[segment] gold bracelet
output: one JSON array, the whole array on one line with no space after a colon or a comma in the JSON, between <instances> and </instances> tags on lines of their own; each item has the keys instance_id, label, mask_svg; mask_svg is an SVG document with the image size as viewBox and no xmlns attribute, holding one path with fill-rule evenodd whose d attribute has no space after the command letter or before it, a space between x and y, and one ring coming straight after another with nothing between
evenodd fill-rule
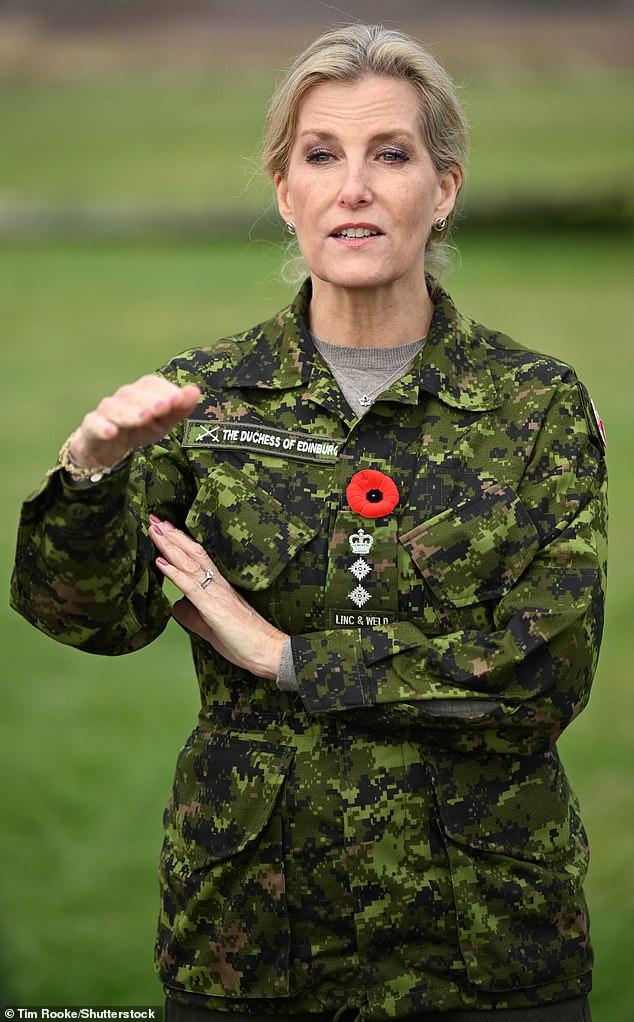
<instances>
[{"instance_id":1,"label":"gold bracelet","mask_svg":"<svg viewBox=\"0 0 634 1022\"><path fill-rule=\"evenodd\" d=\"M60 450L57 461L57 465L64 469L76 480L98 482L105 476L109 475L121 466L129 457L132 451L128 450L120 460L114 466L95 466L89 467L78 465L74 460L70 452L70 447L78 431L74 431L67 439Z\"/></svg>"}]
</instances>

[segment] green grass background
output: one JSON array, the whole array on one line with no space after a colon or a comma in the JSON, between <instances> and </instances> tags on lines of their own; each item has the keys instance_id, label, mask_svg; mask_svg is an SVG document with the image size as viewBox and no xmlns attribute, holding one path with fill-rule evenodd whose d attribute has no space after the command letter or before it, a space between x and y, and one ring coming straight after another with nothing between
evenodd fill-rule
<instances>
[{"instance_id":1,"label":"green grass background","mask_svg":"<svg viewBox=\"0 0 634 1022\"><path fill-rule=\"evenodd\" d=\"M258 153L264 113L276 76L253 72L215 78L198 74L169 80L139 81L125 73L118 79L6 81L0 89L0 122L5 140L0 171L0 198L21 200L173 202L183 207L202 203L259 207L270 189L257 181ZM623 69L594 68L591 73L566 69L551 73L489 69L487 73L457 66L456 71L473 133L468 192L473 201L534 196L546 198L612 194L631 188L634 124L631 90L634 76Z\"/></svg>"},{"instance_id":2,"label":"green grass background","mask_svg":"<svg viewBox=\"0 0 634 1022\"><path fill-rule=\"evenodd\" d=\"M159 891L156 874L163 804L168 796L176 753L193 724L198 700L186 642L175 625L151 648L122 659L90 657L49 641L2 608L3 670L0 758L2 789L0 841L0 1000L34 1004L158 1004L162 996L150 966ZM525 343L570 360L587 384L608 428L611 481L611 566L605 643L591 705L561 742L565 762L582 803L593 849L588 891L598 961L593 998L594 1022L631 1022L630 964L634 926L633 730L634 698L631 680L631 623L634 570L632 448L632 238L627 234L517 234L500 229L495 233L462 232L459 262L447 285L463 310ZM185 348L262 319L288 300L289 292L278 276L283 247L245 237L230 244L0 243L2 528L0 534L1 571L8 586L19 503L52 463L61 441L101 396ZM250 181L270 76L252 74L235 82L187 75L170 81L13 81L0 86L0 122L4 139L0 189L2 201L133 202L253 206L254 214L271 199L266 186ZM469 201L510 196L611 194L630 186L633 139L632 75L606 69L592 74L472 76L464 83L475 132Z\"/></svg>"}]
</instances>

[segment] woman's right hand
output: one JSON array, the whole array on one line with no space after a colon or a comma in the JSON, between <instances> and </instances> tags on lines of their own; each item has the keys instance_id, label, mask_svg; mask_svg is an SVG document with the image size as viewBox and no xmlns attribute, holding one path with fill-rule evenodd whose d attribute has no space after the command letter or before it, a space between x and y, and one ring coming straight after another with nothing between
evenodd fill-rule
<instances>
[{"instance_id":1,"label":"woman's right hand","mask_svg":"<svg viewBox=\"0 0 634 1022\"><path fill-rule=\"evenodd\" d=\"M132 384L121 386L113 395L103 398L95 410L88 413L74 435L69 449L73 460L83 467L108 467L118 464L132 449L159 440L177 423L195 408L201 397L199 388L194 385L180 387L156 375L145 375Z\"/></svg>"}]
</instances>

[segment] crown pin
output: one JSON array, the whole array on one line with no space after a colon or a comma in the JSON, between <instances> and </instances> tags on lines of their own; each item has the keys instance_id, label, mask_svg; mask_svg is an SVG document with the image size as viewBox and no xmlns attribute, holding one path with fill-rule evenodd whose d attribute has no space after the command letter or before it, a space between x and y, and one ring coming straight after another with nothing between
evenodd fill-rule
<instances>
[{"instance_id":1,"label":"crown pin","mask_svg":"<svg viewBox=\"0 0 634 1022\"><path fill-rule=\"evenodd\" d=\"M373 538L369 533L364 533L363 529L359 529L358 533L353 533L349 538L349 542L351 549L354 554L363 555L369 553L373 544Z\"/></svg>"}]
</instances>

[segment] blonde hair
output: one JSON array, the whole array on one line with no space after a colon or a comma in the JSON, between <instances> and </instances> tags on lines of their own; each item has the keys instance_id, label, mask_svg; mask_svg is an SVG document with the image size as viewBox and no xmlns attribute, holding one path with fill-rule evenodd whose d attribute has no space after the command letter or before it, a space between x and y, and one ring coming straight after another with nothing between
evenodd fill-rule
<instances>
[{"instance_id":1,"label":"blonde hair","mask_svg":"<svg viewBox=\"0 0 634 1022\"><path fill-rule=\"evenodd\" d=\"M338 81L349 83L371 76L377 76L409 81L417 90L420 97L420 123L424 140L436 170L442 172L456 165L465 176L468 145L468 128L465 115L450 76L428 50L407 34L379 25L353 24L325 32L297 57L274 92L268 108L262 157L264 170L272 177L277 174L286 175L296 130L300 102L308 90L317 83ZM426 262L431 271L444 272L449 262L446 242L454 217L453 211L442 231L433 231L427 244Z\"/></svg>"}]
</instances>

